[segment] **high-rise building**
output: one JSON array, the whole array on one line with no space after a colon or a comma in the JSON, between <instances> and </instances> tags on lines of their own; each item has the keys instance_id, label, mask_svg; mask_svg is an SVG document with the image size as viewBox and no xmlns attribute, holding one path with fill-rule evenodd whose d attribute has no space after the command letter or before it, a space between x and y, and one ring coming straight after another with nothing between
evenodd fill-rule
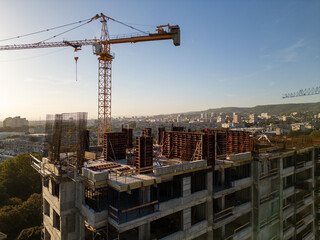
<instances>
[{"instance_id":1,"label":"high-rise building","mask_svg":"<svg viewBox=\"0 0 320 240\"><path fill-rule=\"evenodd\" d=\"M250 114L249 117L249 123L254 123L252 124L257 123L257 115L255 114Z\"/></svg>"},{"instance_id":2,"label":"high-rise building","mask_svg":"<svg viewBox=\"0 0 320 240\"><path fill-rule=\"evenodd\" d=\"M235 123L240 123L241 122L240 115L237 113L233 113L233 118L232 122Z\"/></svg>"}]
</instances>

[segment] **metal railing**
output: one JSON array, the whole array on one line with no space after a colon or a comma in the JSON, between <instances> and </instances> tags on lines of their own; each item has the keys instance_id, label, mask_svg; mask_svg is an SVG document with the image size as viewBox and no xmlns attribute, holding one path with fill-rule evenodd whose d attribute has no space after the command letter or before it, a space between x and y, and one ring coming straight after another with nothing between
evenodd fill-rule
<instances>
[{"instance_id":1,"label":"metal railing","mask_svg":"<svg viewBox=\"0 0 320 240\"><path fill-rule=\"evenodd\" d=\"M111 205L109 205L108 212L109 216L116 221L116 222L120 224L126 222L142 217L155 212L158 211L158 201L155 201L151 202L136 206L126 209L118 209L115 207Z\"/></svg>"},{"instance_id":2,"label":"metal railing","mask_svg":"<svg viewBox=\"0 0 320 240\"><path fill-rule=\"evenodd\" d=\"M241 231L250 226L250 224L252 223L248 222L244 224L234 230L233 234L229 236L226 238L223 239L225 240L229 240L233 238L235 234L236 234Z\"/></svg>"},{"instance_id":3,"label":"metal railing","mask_svg":"<svg viewBox=\"0 0 320 240\"><path fill-rule=\"evenodd\" d=\"M283 229L283 232L285 232L291 228L292 226L293 228L293 224L291 223Z\"/></svg>"},{"instance_id":4,"label":"metal railing","mask_svg":"<svg viewBox=\"0 0 320 240\"><path fill-rule=\"evenodd\" d=\"M118 182L120 181L126 184L129 177L131 177L135 175L149 173L149 174L153 174L153 170L159 167L157 166L147 166L149 167L139 168L131 168L127 170L119 171L115 170L109 171L108 176L108 180L112 180Z\"/></svg>"},{"instance_id":5,"label":"metal railing","mask_svg":"<svg viewBox=\"0 0 320 240\"><path fill-rule=\"evenodd\" d=\"M291 204L293 203L290 203L288 204L281 209L284 211L293 205Z\"/></svg>"},{"instance_id":6,"label":"metal railing","mask_svg":"<svg viewBox=\"0 0 320 240\"><path fill-rule=\"evenodd\" d=\"M279 173L278 168L275 168L268 171L262 172L260 174L260 178L259 178L260 180L276 175Z\"/></svg>"},{"instance_id":7,"label":"metal railing","mask_svg":"<svg viewBox=\"0 0 320 240\"><path fill-rule=\"evenodd\" d=\"M305 233L302 235L302 239L303 239L309 234L313 231L310 230L309 231Z\"/></svg>"},{"instance_id":8,"label":"metal railing","mask_svg":"<svg viewBox=\"0 0 320 240\"><path fill-rule=\"evenodd\" d=\"M234 206L233 206L231 207L230 207L219 212L214 214L214 222L216 222L221 219L225 218L233 214L233 212Z\"/></svg>"},{"instance_id":9,"label":"metal railing","mask_svg":"<svg viewBox=\"0 0 320 240\"><path fill-rule=\"evenodd\" d=\"M260 225L260 229L267 225L278 218L279 214L278 216L278 213L275 213L275 214L267 218L266 218L262 221L261 221Z\"/></svg>"},{"instance_id":10,"label":"metal railing","mask_svg":"<svg viewBox=\"0 0 320 240\"><path fill-rule=\"evenodd\" d=\"M274 196L275 198L278 192L278 190L276 190L266 195L263 195L260 200L260 204L262 204L274 198Z\"/></svg>"},{"instance_id":11,"label":"metal railing","mask_svg":"<svg viewBox=\"0 0 320 240\"><path fill-rule=\"evenodd\" d=\"M295 168L299 168L304 167L305 163L304 159L303 161L298 162L295 164Z\"/></svg>"},{"instance_id":12,"label":"metal railing","mask_svg":"<svg viewBox=\"0 0 320 240\"><path fill-rule=\"evenodd\" d=\"M312 214L312 211L310 211L308 212L301 217L303 218L296 223L296 228L300 228L303 224L304 226L305 221L304 223L304 219L308 216Z\"/></svg>"}]
</instances>

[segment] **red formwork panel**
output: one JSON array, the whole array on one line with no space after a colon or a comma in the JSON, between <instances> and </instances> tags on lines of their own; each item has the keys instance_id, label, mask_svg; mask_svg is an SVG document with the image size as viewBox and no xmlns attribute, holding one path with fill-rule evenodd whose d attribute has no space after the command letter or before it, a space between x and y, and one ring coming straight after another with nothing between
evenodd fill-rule
<instances>
[{"instance_id":1,"label":"red formwork panel","mask_svg":"<svg viewBox=\"0 0 320 240\"><path fill-rule=\"evenodd\" d=\"M164 150L163 154L168 158L178 158L182 160L190 161L197 148L201 150L201 156L202 154L202 139L204 134L200 133L182 132L171 131L169 132L165 132L164 137L164 144L163 148Z\"/></svg>"},{"instance_id":2,"label":"red formwork panel","mask_svg":"<svg viewBox=\"0 0 320 240\"><path fill-rule=\"evenodd\" d=\"M126 136L124 132L106 132L105 134L104 132L103 146L104 160L107 161L112 161L126 158Z\"/></svg>"},{"instance_id":3,"label":"red formwork panel","mask_svg":"<svg viewBox=\"0 0 320 240\"><path fill-rule=\"evenodd\" d=\"M163 143L165 128L166 127L158 127L157 138L157 144L162 145Z\"/></svg>"},{"instance_id":4,"label":"red formwork panel","mask_svg":"<svg viewBox=\"0 0 320 240\"><path fill-rule=\"evenodd\" d=\"M143 128L142 135L142 136L151 137L152 135L152 129L150 128L145 128L144 130Z\"/></svg>"},{"instance_id":5,"label":"red formwork panel","mask_svg":"<svg viewBox=\"0 0 320 240\"><path fill-rule=\"evenodd\" d=\"M172 131L176 131L174 132L178 131L176 132L181 132L185 131L185 127L177 126L173 126L173 125L172 123L171 130Z\"/></svg>"},{"instance_id":6,"label":"red formwork panel","mask_svg":"<svg viewBox=\"0 0 320 240\"><path fill-rule=\"evenodd\" d=\"M133 129L129 128L124 128L122 125L122 132L125 133L126 141L126 147L129 148L133 148Z\"/></svg>"},{"instance_id":7,"label":"red formwork panel","mask_svg":"<svg viewBox=\"0 0 320 240\"><path fill-rule=\"evenodd\" d=\"M216 147L217 155L223 155L235 153L239 153L248 152L252 150L252 139L249 132L241 131L226 130L204 129L203 132L215 134L216 142Z\"/></svg>"},{"instance_id":8,"label":"red formwork panel","mask_svg":"<svg viewBox=\"0 0 320 240\"><path fill-rule=\"evenodd\" d=\"M138 167L139 168L148 167L153 165L153 137L143 136L139 137L136 137L136 153L135 157L134 166Z\"/></svg>"}]
</instances>

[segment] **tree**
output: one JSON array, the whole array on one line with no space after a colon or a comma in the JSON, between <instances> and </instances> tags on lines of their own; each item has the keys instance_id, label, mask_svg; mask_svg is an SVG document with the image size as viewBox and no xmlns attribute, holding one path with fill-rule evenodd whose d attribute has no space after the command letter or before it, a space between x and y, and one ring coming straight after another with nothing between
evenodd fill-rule
<instances>
[{"instance_id":1,"label":"tree","mask_svg":"<svg viewBox=\"0 0 320 240\"><path fill-rule=\"evenodd\" d=\"M13 205L5 206L0 209L0 232L3 232L8 235L8 239L15 239L21 230L28 228L36 226L40 226L42 221L42 198L41 194L36 194L36 193L29 196L28 200L19 205Z\"/></svg>"},{"instance_id":2,"label":"tree","mask_svg":"<svg viewBox=\"0 0 320 240\"><path fill-rule=\"evenodd\" d=\"M31 158L29 154L21 154L14 158L15 159L10 159L0 165L0 205L1 203L1 198L5 196L5 192L9 197L17 197L25 201L32 193L41 193L41 182L39 174L31 167Z\"/></svg>"},{"instance_id":3,"label":"tree","mask_svg":"<svg viewBox=\"0 0 320 240\"><path fill-rule=\"evenodd\" d=\"M37 240L41 239L41 234L42 228L39 226L35 226L37 227L33 227L25 229L22 230L17 238L17 240Z\"/></svg>"},{"instance_id":4,"label":"tree","mask_svg":"<svg viewBox=\"0 0 320 240\"><path fill-rule=\"evenodd\" d=\"M319 138L320 136L320 131L319 130L315 130L311 132L309 136L312 138Z\"/></svg>"}]
</instances>

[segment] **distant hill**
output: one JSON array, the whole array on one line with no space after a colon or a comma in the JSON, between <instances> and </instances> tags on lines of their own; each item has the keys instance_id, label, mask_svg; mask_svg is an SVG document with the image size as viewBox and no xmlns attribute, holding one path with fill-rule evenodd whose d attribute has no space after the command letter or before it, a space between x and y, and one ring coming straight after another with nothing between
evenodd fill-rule
<instances>
[{"instance_id":1,"label":"distant hill","mask_svg":"<svg viewBox=\"0 0 320 240\"><path fill-rule=\"evenodd\" d=\"M289 114L293 112L309 112L320 113L320 102L316 102L318 103L306 103L290 104L286 104L264 105L260 105L253 107L230 107L216 108L200 111L189 112L183 113L168 114L158 115L161 116L174 116L179 114L190 115L195 115L203 113L212 113L210 112L218 113L222 112L227 113L231 113L235 112L239 113L248 114L252 113L259 114L266 112L271 115L276 115Z\"/></svg>"},{"instance_id":2,"label":"distant hill","mask_svg":"<svg viewBox=\"0 0 320 240\"><path fill-rule=\"evenodd\" d=\"M245 113L253 113L260 114L266 112L269 114L277 115L282 114L288 114L294 112L320 112L320 102L316 102L318 103L307 103L291 104L287 104L265 105L259 105L254 107L248 108L243 108L231 107L216 109L210 109L205 112L226 112L230 113L234 112Z\"/></svg>"}]
</instances>

